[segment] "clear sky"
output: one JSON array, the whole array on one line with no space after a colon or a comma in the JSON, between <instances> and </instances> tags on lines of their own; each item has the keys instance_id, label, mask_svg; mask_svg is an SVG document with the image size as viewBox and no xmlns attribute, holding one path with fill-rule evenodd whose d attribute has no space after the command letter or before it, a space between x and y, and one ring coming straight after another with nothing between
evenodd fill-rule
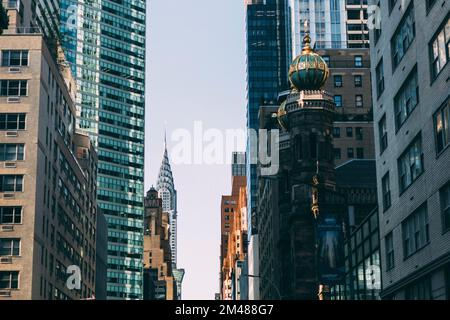
<instances>
[{"instance_id":1,"label":"clear sky","mask_svg":"<svg viewBox=\"0 0 450 320\"><path fill-rule=\"evenodd\" d=\"M205 129L216 128L221 130L245 128L246 112L245 29L244 0L148 0L147 41L147 74L145 180L146 190L155 183L163 154L163 143L164 127L166 122L170 157L170 147L176 143L171 140L172 131L182 128L193 131L195 121L201 121ZM214 299L214 293L218 292L219 284L220 208L221 195L231 193L231 170L229 165L172 165L175 183L178 194L178 266L186 269L183 291L183 299Z\"/></svg>"}]
</instances>

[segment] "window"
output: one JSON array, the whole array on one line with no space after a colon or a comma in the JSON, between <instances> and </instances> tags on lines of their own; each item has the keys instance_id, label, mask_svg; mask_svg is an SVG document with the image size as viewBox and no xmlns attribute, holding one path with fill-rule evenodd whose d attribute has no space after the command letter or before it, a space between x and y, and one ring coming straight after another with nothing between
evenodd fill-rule
<instances>
[{"instance_id":1,"label":"window","mask_svg":"<svg viewBox=\"0 0 450 320\"><path fill-rule=\"evenodd\" d=\"M378 124L379 135L380 143L380 152L381 154L387 149L388 145L387 122L386 124L386 115L384 115L381 119Z\"/></svg>"},{"instance_id":2,"label":"window","mask_svg":"<svg viewBox=\"0 0 450 320\"><path fill-rule=\"evenodd\" d=\"M0 175L0 192L22 192L23 190L23 175Z\"/></svg>"},{"instance_id":3,"label":"window","mask_svg":"<svg viewBox=\"0 0 450 320\"><path fill-rule=\"evenodd\" d=\"M334 97L334 101L337 108L342 107L342 96L340 95L335 95Z\"/></svg>"},{"instance_id":4,"label":"window","mask_svg":"<svg viewBox=\"0 0 450 320\"><path fill-rule=\"evenodd\" d=\"M436 113L434 116L434 128L436 139L436 150L438 154L442 152L450 143L450 130L449 126L450 122L450 98Z\"/></svg>"},{"instance_id":5,"label":"window","mask_svg":"<svg viewBox=\"0 0 450 320\"><path fill-rule=\"evenodd\" d=\"M364 149L362 148L358 148L356 149L357 153L357 159L364 159Z\"/></svg>"},{"instance_id":6,"label":"window","mask_svg":"<svg viewBox=\"0 0 450 320\"><path fill-rule=\"evenodd\" d=\"M386 262L386 269L389 270L394 268L395 264L395 259L393 241L393 234L392 232L385 236L385 242Z\"/></svg>"},{"instance_id":7,"label":"window","mask_svg":"<svg viewBox=\"0 0 450 320\"><path fill-rule=\"evenodd\" d=\"M411 5L406 11L400 23L391 40L392 55L393 67L394 71L408 50L411 44L415 37L415 21L414 12L413 1L411 1Z\"/></svg>"},{"instance_id":8,"label":"window","mask_svg":"<svg viewBox=\"0 0 450 320\"><path fill-rule=\"evenodd\" d=\"M402 155L398 160L399 180L400 192L404 191L422 174L423 170L423 158L421 142L421 136L419 135L411 144Z\"/></svg>"},{"instance_id":9,"label":"window","mask_svg":"<svg viewBox=\"0 0 450 320\"><path fill-rule=\"evenodd\" d=\"M0 256L19 256L20 254L20 239L11 239L7 238L9 239L0 239Z\"/></svg>"},{"instance_id":10,"label":"window","mask_svg":"<svg viewBox=\"0 0 450 320\"><path fill-rule=\"evenodd\" d=\"M354 86L357 87L362 87L362 76L360 75L355 75L354 78Z\"/></svg>"},{"instance_id":11,"label":"window","mask_svg":"<svg viewBox=\"0 0 450 320\"><path fill-rule=\"evenodd\" d=\"M297 160L301 160L303 157L303 144L302 137L299 135L295 137L295 155Z\"/></svg>"},{"instance_id":12,"label":"window","mask_svg":"<svg viewBox=\"0 0 450 320\"><path fill-rule=\"evenodd\" d=\"M404 257L407 258L415 253L422 248L426 246L429 242L429 230L427 210L426 203L423 205L409 216L402 224L403 244L404 253Z\"/></svg>"},{"instance_id":13,"label":"window","mask_svg":"<svg viewBox=\"0 0 450 320\"><path fill-rule=\"evenodd\" d=\"M447 16L445 24L441 26L436 36L432 40L430 44L430 53L432 68L432 79L435 79L440 73L446 65L450 59L450 16Z\"/></svg>"},{"instance_id":14,"label":"window","mask_svg":"<svg viewBox=\"0 0 450 320\"><path fill-rule=\"evenodd\" d=\"M376 81L377 93L377 97L380 97L384 91L385 87L384 78L384 68L383 59L381 59L376 68Z\"/></svg>"},{"instance_id":15,"label":"window","mask_svg":"<svg viewBox=\"0 0 450 320\"><path fill-rule=\"evenodd\" d=\"M334 127L333 130L333 137L336 138L340 138L341 136L341 131L339 127Z\"/></svg>"},{"instance_id":16,"label":"window","mask_svg":"<svg viewBox=\"0 0 450 320\"><path fill-rule=\"evenodd\" d=\"M0 80L0 96L26 96L27 94L27 84L28 84L27 80Z\"/></svg>"},{"instance_id":17,"label":"window","mask_svg":"<svg viewBox=\"0 0 450 320\"><path fill-rule=\"evenodd\" d=\"M361 95L356 95L355 98L355 107L358 108L362 108L363 106L363 96Z\"/></svg>"},{"instance_id":18,"label":"window","mask_svg":"<svg viewBox=\"0 0 450 320\"><path fill-rule=\"evenodd\" d=\"M405 292L405 300L432 300L432 293L431 278L429 277L425 277L425 278L418 281L406 287Z\"/></svg>"},{"instance_id":19,"label":"window","mask_svg":"<svg viewBox=\"0 0 450 320\"><path fill-rule=\"evenodd\" d=\"M361 127L356 127L355 130L356 139L359 140L363 140L363 128Z\"/></svg>"},{"instance_id":20,"label":"window","mask_svg":"<svg viewBox=\"0 0 450 320\"><path fill-rule=\"evenodd\" d=\"M450 183L440 190L440 194L441 206L443 225L443 230L446 231L450 230Z\"/></svg>"},{"instance_id":21,"label":"window","mask_svg":"<svg viewBox=\"0 0 450 320\"><path fill-rule=\"evenodd\" d=\"M0 224L18 224L22 223L22 207L0 207Z\"/></svg>"},{"instance_id":22,"label":"window","mask_svg":"<svg viewBox=\"0 0 450 320\"><path fill-rule=\"evenodd\" d=\"M0 289L18 289L19 287L19 272L15 271L0 271Z\"/></svg>"},{"instance_id":23,"label":"window","mask_svg":"<svg viewBox=\"0 0 450 320\"><path fill-rule=\"evenodd\" d=\"M346 129L346 133L347 137L353 137L353 128L351 127L347 127Z\"/></svg>"},{"instance_id":24,"label":"window","mask_svg":"<svg viewBox=\"0 0 450 320\"><path fill-rule=\"evenodd\" d=\"M0 130L24 130L25 128L25 122L26 116L25 114L9 113L2 113L4 114L0 114Z\"/></svg>"},{"instance_id":25,"label":"window","mask_svg":"<svg viewBox=\"0 0 450 320\"><path fill-rule=\"evenodd\" d=\"M24 144L0 144L0 161L20 161L24 160Z\"/></svg>"},{"instance_id":26,"label":"window","mask_svg":"<svg viewBox=\"0 0 450 320\"><path fill-rule=\"evenodd\" d=\"M2 66L6 67L13 66L28 66L28 51L26 50L6 50L2 51Z\"/></svg>"},{"instance_id":27,"label":"window","mask_svg":"<svg viewBox=\"0 0 450 320\"><path fill-rule=\"evenodd\" d=\"M383 210L386 211L390 208L391 204L391 197L390 182L390 178L389 171L382 179L382 183L383 203Z\"/></svg>"},{"instance_id":28,"label":"window","mask_svg":"<svg viewBox=\"0 0 450 320\"><path fill-rule=\"evenodd\" d=\"M349 159L353 159L354 157L354 149L352 148L348 148L347 151L347 156Z\"/></svg>"},{"instance_id":29,"label":"window","mask_svg":"<svg viewBox=\"0 0 450 320\"><path fill-rule=\"evenodd\" d=\"M415 66L414 68L405 81L399 91L396 95L394 99L394 108L395 114L396 128L398 131L415 108L419 102L419 91L417 73L417 69Z\"/></svg>"},{"instance_id":30,"label":"window","mask_svg":"<svg viewBox=\"0 0 450 320\"><path fill-rule=\"evenodd\" d=\"M337 87L342 87L343 84L342 75L334 75L334 86Z\"/></svg>"},{"instance_id":31,"label":"window","mask_svg":"<svg viewBox=\"0 0 450 320\"><path fill-rule=\"evenodd\" d=\"M340 160L341 158L341 149L339 148L334 148L334 156L335 160Z\"/></svg>"},{"instance_id":32,"label":"window","mask_svg":"<svg viewBox=\"0 0 450 320\"><path fill-rule=\"evenodd\" d=\"M329 67L330 65L330 56L322 56L322 58Z\"/></svg>"},{"instance_id":33,"label":"window","mask_svg":"<svg viewBox=\"0 0 450 320\"><path fill-rule=\"evenodd\" d=\"M354 66L358 68L359 68L363 67L362 56L355 56L354 59Z\"/></svg>"}]
</instances>

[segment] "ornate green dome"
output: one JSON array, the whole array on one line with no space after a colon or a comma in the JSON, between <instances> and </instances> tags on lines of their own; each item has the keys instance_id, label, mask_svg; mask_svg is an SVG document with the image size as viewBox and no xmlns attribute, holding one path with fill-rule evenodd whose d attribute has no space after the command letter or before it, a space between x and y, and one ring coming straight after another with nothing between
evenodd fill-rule
<instances>
[{"instance_id":1,"label":"ornate green dome","mask_svg":"<svg viewBox=\"0 0 450 320\"><path fill-rule=\"evenodd\" d=\"M314 52L310 45L311 39L308 33L303 40L304 46L301 54L295 58L290 67L289 72L289 79L293 87L299 91L306 90L319 90L325 83L329 76L329 70L327 65L321 56Z\"/></svg>"}]
</instances>

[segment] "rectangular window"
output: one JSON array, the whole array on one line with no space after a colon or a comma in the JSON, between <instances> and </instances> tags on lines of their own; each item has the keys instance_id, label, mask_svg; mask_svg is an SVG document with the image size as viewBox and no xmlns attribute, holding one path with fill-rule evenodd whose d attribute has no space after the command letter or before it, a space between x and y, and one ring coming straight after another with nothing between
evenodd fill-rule
<instances>
[{"instance_id":1,"label":"rectangular window","mask_svg":"<svg viewBox=\"0 0 450 320\"><path fill-rule=\"evenodd\" d=\"M0 239L0 256L20 256L20 239L15 239L3 238L5 239Z\"/></svg>"},{"instance_id":2,"label":"rectangular window","mask_svg":"<svg viewBox=\"0 0 450 320\"><path fill-rule=\"evenodd\" d=\"M5 97L14 96L27 96L28 92L27 87L28 89L28 84L27 80L0 80L0 96L7 96Z\"/></svg>"},{"instance_id":3,"label":"rectangular window","mask_svg":"<svg viewBox=\"0 0 450 320\"><path fill-rule=\"evenodd\" d=\"M22 222L22 207L0 207L0 224L21 224Z\"/></svg>"},{"instance_id":4,"label":"rectangular window","mask_svg":"<svg viewBox=\"0 0 450 320\"><path fill-rule=\"evenodd\" d=\"M446 65L450 59L450 14L446 19L444 23L440 28L436 35L430 43L430 55L431 59L432 71L432 79L435 79L440 73Z\"/></svg>"},{"instance_id":5,"label":"rectangular window","mask_svg":"<svg viewBox=\"0 0 450 320\"><path fill-rule=\"evenodd\" d=\"M23 175L0 175L0 192L23 192Z\"/></svg>"},{"instance_id":6,"label":"rectangular window","mask_svg":"<svg viewBox=\"0 0 450 320\"><path fill-rule=\"evenodd\" d=\"M386 211L390 208L391 204L391 195L390 182L390 178L389 171L382 179L382 183L383 203L383 207L384 211Z\"/></svg>"},{"instance_id":7,"label":"rectangular window","mask_svg":"<svg viewBox=\"0 0 450 320\"><path fill-rule=\"evenodd\" d=\"M19 287L19 272L17 271L0 271L0 289L18 289Z\"/></svg>"},{"instance_id":8,"label":"rectangular window","mask_svg":"<svg viewBox=\"0 0 450 320\"><path fill-rule=\"evenodd\" d=\"M347 156L349 159L353 159L354 157L354 149L352 148L348 148L347 151Z\"/></svg>"},{"instance_id":9,"label":"rectangular window","mask_svg":"<svg viewBox=\"0 0 450 320\"><path fill-rule=\"evenodd\" d=\"M405 292L405 300L432 300L432 292L431 279L430 277L426 277L406 287Z\"/></svg>"},{"instance_id":10,"label":"rectangular window","mask_svg":"<svg viewBox=\"0 0 450 320\"><path fill-rule=\"evenodd\" d=\"M351 127L347 127L346 130L346 136L349 137L353 137L353 128Z\"/></svg>"},{"instance_id":11,"label":"rectangular window","mask_svg":"<svg viewBox=\"0 0 450 320\"><path fill-rule=\"evenodd\" d=\"M377 97L380 97L384 91L385 87L384 76L384 68L383 59L381 59L376 68L376 81L377 93Z\"/></svg>"},{"instance_id":12,"label":"rectangular window","mask_svg":"<svg viewBox=\"0 0 450 320\"><path fill-rule=\"evenodd\" d=\"M334 86L337 87L342 87L343 84L342 75L334 75Z\"/></svg>"},{"instance_id":13,"label":"rectangular window","mask_svg":"<svg viewBox=\"0 0 450 320\"><path fill-rule=\"evenodd\" d=\"M334 127L333 130L333 137L336 138L340 138L341 136L341 131L339 127Z\"/></svg>"},{"instance_id":14,"label":"rectangular window","mask_svg":"<svg viewBox=\"0 0 450 320\"><path fill-rule=\"evenodd\" d=\"M415 21L413 1L412 0L409 7L406 11L400 23L391 40L392 55L393 67L394 71L398 65L401 61L408 50L415 37Z\"/></svg>"},{"instance_id":15,"label":"rectangular window","mask_svg":"<svg viewBox=\"0 0 450 320\"><path fill-rule=\"evenodd\" d=\"M396 128L398 131L415 108L419 102L419 89L418 82L417 67L414 67L412 71L408 76L399 91L396 95L394 99L394 108L395 114Z\"/></svg>"},{"instance_id":16,"label":"rectangular window","mask_svg":"<svg viewBox=\"0 0 450 320\"><path fill-rule=\"evenodd\" d=\"M25 126L26 114L22 113L18 114L19 113L1 113L0 116L0 131L11 130L25 130Z\"/></svg>"},{"instance_id":17,"label":"rectangular window","mask_svg":"<svg viewBox=\"0 0 450 320\"><path fill-rule=\"evenodd\" d=\"M442 213L442 220L443 230L446 231L450 230L450 183L440 190L441 209Z\"/></svg>"},{"instance_id":18,"label":"rectangular window","mask_svg":"<svg viewBox=\"0 0 450 320\"><path fill-rule=\"evenodd\" d=\"M341 149L339 148L334 148L334 156L335 160L340 160L341 158Z\"/></svg>"},{"instance_id":19,"label":"rectangular window","mask_svg":"<svg viewBox=\"0 0 450 320\"><path fill-rule=\"evenodd\" d=\"M335 95L334 98L334 100L336 107L340 108L341 106L342 108L342 96L340 95Z\"/></svg>"},{"instance_id":20,"label":"rectangular window","mask_svg":"<svg viewBox=\"0 0 450 320\"><path fill-rule=\"evenodd\" d=\"M29 51L27 50L3 50L2 53L2 67L19 66L28 66L28 57Z\"/></svg>"},{"instance_id":21,"label":"rectangular window","mask_svg":"<svg viewBox=\"0 0 450 320\"><path fill-rule=\"evenodd\" d=\"M356 95L355 98L355 107L358 108L363 108L363 96L361 95Z\"/></svg>"},{"instance_id":22,"label":"rectangular window","mask_svg":"<svg viewBox=\"0 0 450 320\"><path fill-rule=\"evenodd\" d=\"M441 153L450 143L450 130L449 126L450 122L450 98L439 109L434 116L434 128L436 140L436 148L437 154Z\"/></svg>"},{"instance_id":23,"label":"rectangular window","mask_svg":"<svg viewBox=\"0 0 450 320\"><path fill-rule=\"evenodd\" d=\"M363 65L362 56L358 56L360 55L354 57L354 65L356 68L360 68L364 66Z\"/></svg>"},{"instance_id":24,"label":"rectangular window","mask_svg":"<svg viewBox=\"0 0 450 320\"><path fill-rule=\"evenodd\" d=\"M423 162L423 157L421 141L421 136L420 133L400 157L398 160L399 182L400 192L404 191L421 175L424 169Z\"/></svg>"},{"instance_id":25,"label":"rectangular window","mask_svg":"<svg viewBox=\"0 0 450 320\"><path fill-rule=\"evenodd\" d=\"M409 257L425 246L429 243L429 229L427 209L426 203L414 212L406 219L402 223L403 246L405 259Z\"/></svg>"},{"instance_id":26,"label":"rectangular window","mask_svg":"<svg viewBox=\"0 0 450 320\"><path fill-rule=\"evenodd\" d=\"M361 127L356 127L355 130L356 140L363 140L364 135L363 132L363 128Z\"/></svg>"},{"instance_id":27,"label":"rectangular window","mask_svg":"<svg viewBox=\"0 0 450 320\"><path fill-rule=\"evenodd\" d=\"M395 259L393 241L393 234L392 232L385 236L386 264L386 269L389 270L394 268L395 264Z\"/></svg>"},{"instance_id":28,"label":"rectangular window","mask_svg":"<svg viewBox=\"0 0 450 320\"><path fill-rule=\"evenodd\" d=\"M24 144L0 144L0 161L20 161L24 160Z\"/></svg>"},{"instance_id":29,"label":"rectangular window","mask_svg":"<svg viewBox=\"0 0 450 320\"><path fill-rule=\"evenodd\" d=\"M381 119L378 124L379 135L380 143L380 153L382 153L387 149L388 145L388 135L387 130L386 115L384 115Z\"/></svg>"},{"instance_id":30,"label":"rectangular window","mask_svg":"<svg viewBox=\"0 0 450 320\"><path fill-rule=\"evenodd\" d=\"M357 87L362 87L362 76L360 75L355 75L354 78L354 86Z\"/></svg>"}]
</instances>

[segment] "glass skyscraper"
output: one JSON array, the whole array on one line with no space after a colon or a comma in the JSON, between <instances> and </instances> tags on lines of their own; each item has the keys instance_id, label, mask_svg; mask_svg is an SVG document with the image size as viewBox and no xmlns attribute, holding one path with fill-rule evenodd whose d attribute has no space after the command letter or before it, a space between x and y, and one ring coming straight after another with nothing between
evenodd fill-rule
<instances>
[{"instance_id":1,"label":"glass skyscraper","mask_svg":"<svg viewBox=\"0 0 450 320\"><path fill-rule=\"evenodd\" d=\"M291 59L290 14L288 0L246 0L246 26L247 48L247 128L257 130L259 126L258 114L260 106L276 102L280 92L289 88L288 81L288 70ZM257 184L256 165L251 163L254 153L250 151L250 140L247 144L247 177L249 236L256 231L251 223L256 205Z\"/></svg>"},{"instance_id":2,"label":"glass skyscraper","mask_svg":"<svg viewBox=\"0 0 450 320\"><path fill-rule=\"evenodd\" d=\"M89 134L98 152L99 161L98 184L98 205L107 218L108 226L108 278L107 289L108 299L142 299L142 285L144 168L145 53L145 38L146 0L59 0L60 10L60 34L65 53L78 84L77 109L78 127Z\"/></svg>"}]
</instances>

